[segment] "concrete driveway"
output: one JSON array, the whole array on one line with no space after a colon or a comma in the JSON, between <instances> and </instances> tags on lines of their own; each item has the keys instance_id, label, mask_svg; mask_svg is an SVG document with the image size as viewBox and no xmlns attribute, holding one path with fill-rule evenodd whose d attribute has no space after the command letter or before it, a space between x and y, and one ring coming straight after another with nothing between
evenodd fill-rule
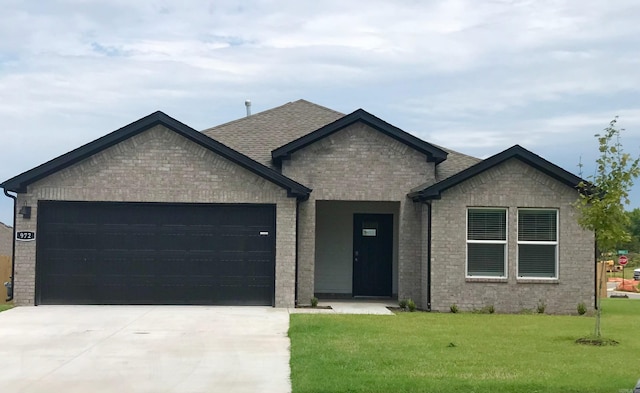
<instances>
[{"instance_id":1,"label":"concrete driveway","mask_svg":"<svg viewBox=\"0 0 640 393\"><path fill-rule=\"evenodd\" d=\"M291 392L289 364L288 310L265 307L136 306L39 306L35 307L20 307L0 313L0 392L128 392Z\"/></svg>"}]
</instances>

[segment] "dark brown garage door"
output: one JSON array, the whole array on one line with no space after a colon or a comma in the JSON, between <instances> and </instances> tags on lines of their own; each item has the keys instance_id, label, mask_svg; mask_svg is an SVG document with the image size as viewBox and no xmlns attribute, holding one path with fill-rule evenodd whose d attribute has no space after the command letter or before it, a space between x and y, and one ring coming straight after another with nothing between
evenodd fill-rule
<instances>
[{"instance_id":1,"label":"dark brown garage door","mask_svg":"<svg viewBox=\"0 0 640 393\"><path fill-rule=\"evenodd\" d=\"M36 269L37 280L36 295L38 304L195 304L274 305L275 253L275 205L125 203L40 201L38 205L38 221Z\"/></svg>"}]
</instances>

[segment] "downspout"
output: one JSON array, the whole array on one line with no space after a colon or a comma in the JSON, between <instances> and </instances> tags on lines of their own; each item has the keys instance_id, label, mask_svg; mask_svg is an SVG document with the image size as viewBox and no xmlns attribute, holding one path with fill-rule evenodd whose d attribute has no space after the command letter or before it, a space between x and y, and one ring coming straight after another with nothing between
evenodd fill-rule
<instances>
[{"instance_id":1,"label":"downspout","mask_svg":"<svg viewBox=\"0 0 640 393\"><path fill-rule=\"evenodd\" d=\"M432 221L432 206L430 202L427 202L428 220L427 243L427 311L431 311L431 255Z\"/></svg>"},{"instance_id":2,"label":"downspout","mask_svg":"<svg viewBox=\"0 0 640 393\"><path fill-rule=\"evenodd\" d=\"M15 254L16 254L15 250L16 228L16 215L17 197L8 193L7 189L3 189L5 195L13 200L13 227L12 250L12 256L11 281L11 294L6 300L6 302L12 301L14 297L13 294L15 290L14 280L15 274Z\"/></svg>"},{"instance_id":3,"label":"downspout","mask_svg":"<svg viewBox=\"0 0 640 393\"><path fill-rule=\"evenodd\" d=\"M294 307L298 305L298 268L299 260L298 262L299 256L298 258L299 252L299 210L300 200L299 197L296 201L296 209L295 230L295 234L296 238L295 245L295 263L294 276L295 274L294 281Z\"/></svg>"}]
</instances>

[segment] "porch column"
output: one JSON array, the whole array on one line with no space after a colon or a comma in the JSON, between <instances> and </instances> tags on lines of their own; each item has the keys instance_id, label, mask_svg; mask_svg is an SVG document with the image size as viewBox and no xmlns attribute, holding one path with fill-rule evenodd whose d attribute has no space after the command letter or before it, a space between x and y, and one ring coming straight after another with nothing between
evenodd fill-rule
<instances>
[{"instance_id":1,"label":"porch column","mask_svg":"<svg viewBox=\"0 0 640 393\"><path fill-rule=\"evenodd\" d=\"M421 279L421 308L426 309L431 301L429 298L429 276L431 273L429 267L429 224L430 226L429 207L427 204L421 204L421 272L422 270Z\"/></svg>"},{"instance_id":2,"label":"porch column","mask_svg":"<svg viewBox=\"0 0 640 393\"><path fill-rule=\"evenodd\" d=\"M420 203L414 203L407 198L401 202L399 212L398 277L398 299L412 299L418 307L423 307L422 286L421 252L422 246L422 232L420 223L422 212L422 208Z\"/></svg>"},{"instance_id":3,"label":"porch column","mask_svg":"<svg viewBox=\"0 0 640 393\"><path fill-rule=\"evenodd\" d=\"M276 252L275 293L275 307L294 307L295 279L296 234L295 216L296 212L296 200L292 198L289 198L277 204L276 220Z\"/></svg>"},{"instance_id":4,"label":"porch column","mask_svg":"<svg viewBox=\"0 0 640 393\"><path fill-rule=\"evenodd\" d=\"M300 203L298 215L298 269L297 274L298 296L298 304L303 305L309 305L314 294L315 247L316 211L316 204L314 199L311 198L306 201Z\"/></svg>"}]
</instances>

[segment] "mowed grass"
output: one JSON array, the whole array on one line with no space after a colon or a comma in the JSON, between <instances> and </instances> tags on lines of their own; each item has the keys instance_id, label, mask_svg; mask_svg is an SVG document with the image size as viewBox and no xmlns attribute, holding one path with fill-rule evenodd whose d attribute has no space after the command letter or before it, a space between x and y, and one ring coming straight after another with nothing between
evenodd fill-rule
<instances>
[{"instance_id":1,"label":"mowed grass","mask_svg":"<svg viewBox=\"0 0 640 393\"><path fill-rule=\"evenodd\" d=\"M0 312L7 310L13 307L13 305L9 304L0 304Z\"/></svg>"},{"instance_id":2,"label":"mowed grass","mask_svg":"<svg viewBox=\"0 0 640 393\"><path fill-rule=\"evenodd\" d=\"M640 376L640 301L627 299L603 299L602 335L620 342L618 346L595 347L576 344L575 339L592 334L594 317L577 316L422 313L403 313L392 316L292 314L290 324L292 383L294 393L317 392L615 392L632 390Z\"/></svg>"}]
</instances>

